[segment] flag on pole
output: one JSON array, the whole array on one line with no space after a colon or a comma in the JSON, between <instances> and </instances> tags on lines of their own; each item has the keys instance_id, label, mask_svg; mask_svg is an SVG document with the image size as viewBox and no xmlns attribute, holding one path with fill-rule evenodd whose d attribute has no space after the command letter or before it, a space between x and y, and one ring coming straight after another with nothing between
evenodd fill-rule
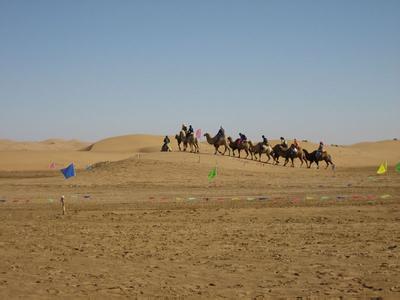
<instances>
[{"instance_id":1,"label":"flag on pole","mask_svg":"<svg viewBox=\"0 0 400 300\"><path fill-rule=\"evenodd\" d=\"M395 165L395 169L399 174L400 172L400 161L399 163L397 163L396 167Z\"/></svg>"},{"instance_id":2,"label":"flag on pole","mask_svg":"<svg viewBox=\"0 0 400 300\"><path fill-rule=\"evenodd\" d=\"M199 139L201 138L201 129L197 129L196 132L196 138Z\"/></svg>"},{"instance_id":3,"label":"flag on pole","mask_svg":"<svg viewBox=\"0 0 400 300\"><path fill-rule=\"evenodd\" d=\"M378 169L377 172L378 175L383 174L387 172L387 162L383 163L382 163Z\"/></svg>"},{"instance_id":4,"label":"flag on pole","mask_svg":"<svg viewBox=\"0 0 400 300\"><path fill-rule=\"evenodd\" d=\"M217 167L215 167L209 172L208 176L208 180L210 181L214 179L217 175Z\"/></svg>"},{"instance_id":5,"label":"flag on pole","mask_svg":"<svg viewBox=\"0 0 400 300\"><path fill-rule=\"evenodd\" d=\"M75 175L75 168L73 163L72 163L67 167L65 168L60 170L64 176L66 180L67 179L71 177L74 177Z\"/></svg>"}]
</instances>

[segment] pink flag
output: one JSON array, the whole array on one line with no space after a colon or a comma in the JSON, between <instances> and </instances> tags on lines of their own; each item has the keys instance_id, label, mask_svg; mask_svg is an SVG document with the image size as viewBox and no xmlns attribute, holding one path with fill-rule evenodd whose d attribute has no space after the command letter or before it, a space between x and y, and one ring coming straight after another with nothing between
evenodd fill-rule
<instances>
[{"instance_id":1,"label":"pink flag","mask_svg":"<svg viewBox=\"0 0 400 300\"><path fill-rule=\"evenodd\" d=\"M199 139L201 138L201 129L197 129L196 132L196 138Z\"/></svg>"},{"instance_id":2,"label":"pink flag","mask_svg":"<svg viewBox=\"0 0 400 300\"><path fill-rule=\"evenodd\" d=\"M56 165L53 161L49 166L50 169L55 169L56 167Z\"/></svg>"}]
</instances>

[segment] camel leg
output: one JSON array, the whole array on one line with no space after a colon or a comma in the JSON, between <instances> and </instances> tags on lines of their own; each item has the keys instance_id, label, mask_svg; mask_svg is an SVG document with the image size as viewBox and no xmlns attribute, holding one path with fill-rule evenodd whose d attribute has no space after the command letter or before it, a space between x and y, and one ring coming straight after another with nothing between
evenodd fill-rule
<instances>
[{"instance_id":1,"label":"camel leg","mask_svg":"<svg viewBox=\"0 0 400 300\"><path fill-rule=\"evenodd\" d=\"M291 164L292 162L291 167L294 167L294 159L293 158L289 158L291 159Z\"/></svg>"},{"instance_id":2,"label":"camel leg","mask_svg":"<svg viewBox=\"0 0 400 300\"><path fill-rule=\"evenodd\" d=\"M246 154L246 160L248 158L249 152L246 148L245 150Z\"/></svg>"},{"instance_id":3,"label":"camel leg","mask_svg":"<svg viewBox=\"0 0 400 300\"><path fill-rule=\"evenodd\" d=\"M329 162L328 161L324 161L326 162L326 166L325 169L327 169L329 165Z\"/></svg>"},{"instance_id":4,"label":"camel leg","mask_svg":"<svg viewBox=\"0 0 400 300\"><path fill-rule=\"evenodd\" d=\"M317 165L317 169L319 169L319 161L317 159L316 163Z\"/></svg>"},{"instance_id":5,"label":"camel leg","mask_svg":"<svg viewBox=\"0 0 400 300\"><path fill-rule=\"evenodd\" d=\"M218 150L218 147L217 146L213 146L215 147L215 151L214 155L216 155Z\"/></svg>"},{"instance_id":6,"label":"camel leg","mask_svg":"<svg viewBox=\"0 0 400 300\"><path fill-rule=\"evenodd\" d=\"M225 155L225 154L228 149L228 156L230 156L230 150L227 146L226 144L225 146L225 150L223 154Z\"/></svg>"},{"instance_id":7,"label":"camel leg","mask_svg":"<svg viewBox=\"0 0 400 300\"><path fill-rule=\"evenodd\" d=\"M286 166L289 160L287 159L289 158L285 158L285 161L284 166Z\"/></svg>"}]
</instances>

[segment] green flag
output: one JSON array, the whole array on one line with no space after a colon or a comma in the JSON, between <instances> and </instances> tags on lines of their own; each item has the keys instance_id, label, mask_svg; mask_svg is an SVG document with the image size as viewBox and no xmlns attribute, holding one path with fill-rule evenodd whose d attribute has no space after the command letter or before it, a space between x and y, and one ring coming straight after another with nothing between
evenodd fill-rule
<instances>
[{"instance_id":1,"label":"green flag","mask_svg":"<svg viewBox=\"0 0 400 300\"><path fill-rule=\"evenodd\" d=\"M395 169L399 174L400 172L400 161L399 163L397 163L396 167L395 165Z\"/></svg>"},{"instance_id":2,"label":"green flag","mask_svg":"<svg viewBox=\"0 0 400 300\"><path fill-rule=\"evenodd\" d=\"M208 176L208 180L210 180L210 181L216 177L217 173L217 167L215 167L209 172Z\"/></svg>"}]
</instances>

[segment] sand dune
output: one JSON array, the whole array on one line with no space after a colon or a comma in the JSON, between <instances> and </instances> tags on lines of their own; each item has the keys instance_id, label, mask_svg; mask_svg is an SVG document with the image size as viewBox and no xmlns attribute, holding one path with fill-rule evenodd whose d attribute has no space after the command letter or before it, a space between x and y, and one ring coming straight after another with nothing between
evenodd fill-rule
<instances>
[{"instance_id":1,"label":"sand dune","mask_svg":"<svg viewBox=\"0 0 400 300\"><path fill-rule=\"evenodd\" d=\"M40 142L18 142L7 140L0 140L0 170L46 170L51 162L55 162L58 168L72 162L76 164L78 168L83 168L88 165L101 161L114 161L128 158L140 153L154 160L169 161L173 163L180 162L188 153L166 154L159 152L164 136L148 135L127 135L105 139L92 144L74 140L68 141L57 139L51 139ZM393 165L400 161L400 141L379 141L377 142L360 143L348 146L326 146L326 150L331 154L337 167L366 167L377 166L384 161L388 161L388 165ZM201 152L203 160L215 160L213 153L215 149L201 138L200 143ZM302 142L301 146L310 151L315 150L318 144L309 142ZM174 151L178 151L176 140L170 135L171 144ZM230 164L228 157L218 157L222 164ZM272 140L272 146L280 141ZM87 151L78 151L86 148ZM297 160L296 165L300 165Z\"/></svg>"},{"instance_id":2,"label":"sand dune","mask_svg":"<svg viewBox=\"0 0 400 300\"><path fill-rule=\"evenodd\" d=\"M22 142L3 139L4 140L0 140L0 151L37 151L60 150L79 150L88 147L89 143L77 140L50 139L42 141L36 142L24 141Z\"/></svg>"}]
</instances>

